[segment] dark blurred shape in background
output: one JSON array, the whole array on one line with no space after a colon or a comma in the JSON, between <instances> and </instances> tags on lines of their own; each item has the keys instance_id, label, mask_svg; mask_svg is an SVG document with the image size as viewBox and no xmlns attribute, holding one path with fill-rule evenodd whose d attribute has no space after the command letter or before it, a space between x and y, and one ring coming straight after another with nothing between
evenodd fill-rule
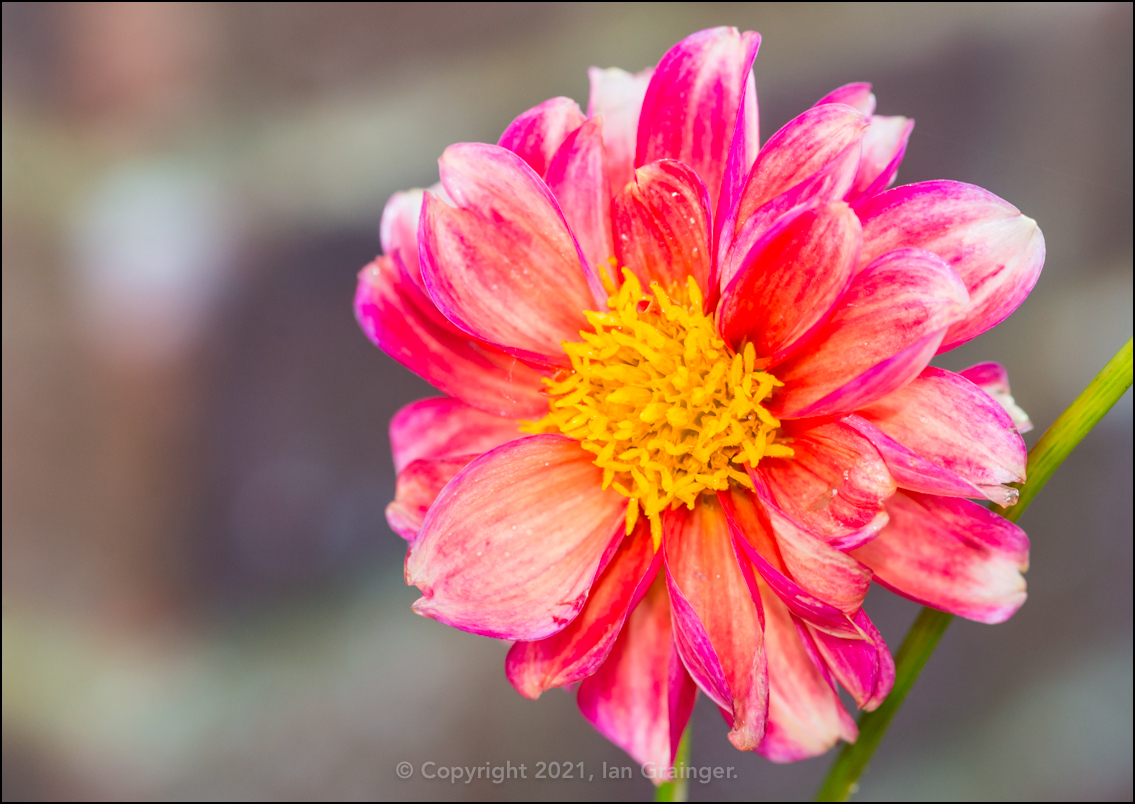
<instances>
[{"instance_id":1,"label":"dark blurred shape in background","mask_svg":"<svg viewBox=\"0 0 1135 804\"><path fill-rule=\"evenodd\" d=\"M991 358L1009 367L1015 397L1037 423L1030 445L1132 331L1132 8L1130 4L781 5L4 3L3 8L3 798L646 798L649 782L599 779L601 765L631 762L584 723L568 694L524 702L503 677L504 646L413 616L400 568L405 544L387 528L382 512L394 489L385 425L399 406L434 391L368 344L350 314L355 272L378 252L377 218L392 191L436 182L436 157L452 141L494 141L514 115L555 94L586 102L588 65L644 68L690 31L726 23L765 35L756 67L763 139L838 84L873 80L881 114L907 114L918 121L899 181L951 178L986 186L1040 221L1049 250L1039 287L1010 321L939 361L953 369ZM1132 798L1132 412L1130 392L1053 479L1022 522L1033 540L1029 603L1005 626L954 624L882 746L859 798ZM732 750L716 712L703 701L695 716L695 764L735 766L738 778L691 786L694 799L809 797L831 757L783 767ZM400 761L449 765L528 764L530 780L464 785L395 776ZM875 591L866 606L894 649L918 607ZM589 783L530 779L536 761L585 762L597 776Z\"/></svg>"}]
</instances>

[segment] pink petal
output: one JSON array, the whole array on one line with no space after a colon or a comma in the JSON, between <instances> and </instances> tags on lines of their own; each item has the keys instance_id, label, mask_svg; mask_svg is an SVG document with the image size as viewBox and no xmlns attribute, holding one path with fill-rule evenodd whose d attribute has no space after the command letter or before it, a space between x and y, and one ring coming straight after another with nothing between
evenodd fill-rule
<instances>
[{"instance_id":1,"label":"pink petal","mask_svg":"<svg viewBox=\"0 0 1135 804\"><path fill-rule=\"evenodd\" d=\"M827 104L841 104L853 107L863 115L869 117L874 113L876 106L876 99L871 90L872 84L865 82L858 82L844 85L829 93L815 103L815 107Z\"/></svg>"},{"instance_id":2,"label":"pink petal","mask_svg":"<svg viewBox=\"0 0 1135 804\"><path fill-rule=\"evenodd\" d=\"M671 512L663 540L676 642L685 665L696 682L728 714L731 727L729 739L739 750L753 750L763 737L768 701L768 680L760 620L756 605L739 565L723 509L710 497L701 497L692 513L684 509Z\"/></svg>"},{"instance_id":3,"label":"pink petal","mask_svg":"<svg viewBox=\"0 0 1135 804\"><path fill-rule=\"evenodd\" d=\"M1004 506L1014 503L1018 493L1004 484L1024 482L1027 458L1026 447L1009 414L978 386L961 376L942 369L927 367L920 376L899 390L858 412L900 446L887 442L878 445L896 478L904 487L927 493L951 496L984 496ZM932 467L922 467L917 461L918 457L930 462ZM959 479L968 487L961 493L957 488Z\"/></svg>"},{"instance_id":4,"label":"pink petal","mask_svg":"<svg viewBox=\"0 0 1135 804\"><path fill-rule=\"evenodd\" d=\"M769 701L768 724L764 739L757 750L762 755L775 762L791 762L826 753L840 738L853 743L857 737L857 728L840 701L835 691L811 658L793 621L793 617L781 599L761 582L761 596L766 614L766 640L769 670Z\"/></svg>"},{"instance_id":5,"label":"pink petal","mask_svg":"<svg viewBox=\"0 0 1135 804\"><path fill-rule=\"evenodd\" d=\"M968 296L955 272L943 260L928 252L913 248L885 253L855 277L843 299L817 333L775 372L785 385L769 409L780 418L832 415L867 405L908 383L926 366L942 333L965 313Z\"/></svg>"},{"instance_id":6,"label":"pink petal","mask_svg":"<svg viewBox=\"0 0 1135 804\"><path fill-rule=\"evenodd\" d=\"M415 460L400 472L397 479L395 500L386 507L386 518L391 528L405 539L412 542L416 539L425 516L443 487L462 469L478 455L468 454L435 459Z\"/></svg>"},{"instance_id":7,"label":"pink petal","mask_svg":"<svg viewBox=\"0 0 1135 804\"><path fill-rule=\"evenodd\" d=\"M452 208L427 193L419 238L423 275L431 297L445 315L462 329L521 357L550 364L567 365L561 341L578 339L578 333L587 323L581 311L597 307L578 250L557 203L546 186L515 154L493 145L461 144L448 147L440 162L442 184L459 207Z\"/></svg>"},{"instance_id":8,"label":"pink petal","mask_svg":"<svg viewBox=\"0 0 1135 804\"><path fill-rule=\"evenodd\" d=\"M825 104L808 110L795 118L774 134L760 151L741 195L736 222L740 228L757 209L772 199L827 168L833 160L842 158L846 150L860 141L868 124L867 118L854 109L840 104Z\"/></svg>"},{"instance_id":9,"label":"pink petal","mask_svg":"<svg viewBox=\"0 0 1135 804\"><path fill-rule=\"evenodd\" d=\"M604 263L615 254L611 228L611 195L607 182L604 157L604 142L601 132L602 122L598 119L590 119L568 136L555 155L547 171L546 182L558 201L567 222L585 256L593 267Z\"/></svg>"},{"instance_id":10,"label":"pink petal","mask_svg":"<svg viewBox=\"0 0 1135 804\"><path fill-rule=\"evenodd\" d=\"M755 32L739 33L735 28L721 27L695 33L678 43L663 56L652 77L644 99L638 130L635 166L639 167L661 159L675 159L693 168L707 187L711 208L715 208L736 125L737 110L747 89L749 77L760 39ZM753 125L746 127L746 135L754 137L751 151L755 152L756 122L753 103Z\"/></svg>"},{"instance_id":11,"label":"pink petal","mask_svg":"<svg viewBox=\"0 0 1135 804\"><path fill-rule=\"evenodd\" d=\"M506 661L506 673L513 686L525 697L536 699L544 690L577 682L595 672L609 654L628 614L650 587L661 564L661 553L656 553L647 525L642 521L633 534L625 539L591 589L586 603L578 616L563 630L543 640L513 643Z\"/></svg>"},{"instance_id":12,"label":"pink petal","mask_svg":"<svg viewBox=\"0 0 1135 804\"><path fill-rule=\"evenodd\" d=\"M705 187L692 169L678 162L663 160L638 168L633 182L627 184L616 196L612 206L618 265L632 270L645 285L655 280L665 289L684 284L687 276L693 275L700 288L708 288L711 260L709 237L710 214Z\"/></svg>"},{"instance_id":13,"label":"pink petal","mask_svg":"<svg viewBox=\"0 0 1135 804\"><path fill-rule=\"evenodd\" d=\"M994 362L984 362L962 370L959 374L977 385L994 399L1010 416L1019 432L1023 434L1033 429L1033 425L1028 415L1015 401L1011 393L1007 370L1002 366Z\"/></svg>"},{"instance_id":14,"label":"pink petal","mask_svg":"<svg viewBox=\"0 0 1135 804\"><path fill-rule=\"evenodd\" d=\"M847 199L849 203L857 205L889 187L894 181L914 126L914 121L900 116L876 116L870 118L871 123L864 135L862 145L862 156L853 187Z\"/></svg>"},{"instance_id":15,"label":"pink petal","mask_svg":"<svg viewBox=\"0 0 1135 804\"><path fill-rule=\"evenodd\" d=\"M414 605L415 611L461 629L499 638L529 640L541 639L562 630L578 614L608 552L621 541L626 499L614 491L601 491L601 472L576 440L547 433L506 443L474 460L445 487L429 511L406 561L406 581L421 588L423 595Z\"/></svg>"},{"instance_id":16,"label":"pink petal","mask_svg":"<svg viewBox=\"0 0 1135 804\"><path fill-rule=\"evenodd\" d=\"M854 556L874 570L876 582L917 602L980 622L995 623L1008 619L1024 602L1026 595L1023 572L1027 570L1029 542L1024 532L1006 519L968 500L901 491L887 503L891 523L874 540L854 551Z\"/></svg>"},{"instance_id":17,"label":"pink petal","mask_svg":"<svg viewBox=\"0 0 1135 804\"><path fill-rule=\"evenodd\" d=\"M756 485L756 492L770 509L774 507L806 530L840 549L846 549L841 542L854 534L867 539L887 522L883 504L895 491L896 486L882 457L870 441L843 422L786 422L780 432L783 442L794 450L793 458L764 458L755 471L749 471Z\"/></svg>"},{"instance_id":18,"label":"pink petal","mask_svg":"<svg viewBox=\"0 0 1135 804\"><path fill-rule=\"evenodd\" d=\"M380 224L380 239L384 255L391 256L397 253L410 277L421 290L425 289L422 281L417 247L418 224L423 202L424 190L413 189L394 193L385 205Z\"/></svg>"},{"instance_id":19,"label":"pink petal","mask_svg":"<svg viewBox=\"0 0 1135 804\"><path fill-rule=\"evenodd\" d=\"M405 273L399 271L390 257L379 257L360 272L355 301L356 317L367 336L393 359L421 376L440 390L468 404L487 412L513 418L540 417L547 409L547 399L541 395L541 373L529 365L486 344L480 344L447 324Z\"/></svg>"},{"instance_id":20,"label":"pink petal","mask_svg":"<svg viewBox=\"0 0 1135 804\"><path fill-rule=\"evenodd\" d=\"M894 685L895 671L894 661L882 637L864 612L860 609L855 615L854 621L867 638L853 640L832 635L810 625L806 626L821 663L832 675L854 698L858 707L869 711L875 709L886 697Z\"/></svg>"},{"instance_id":21,"label":"pink petal","mask_svg":"<svg viewBox=\"0 0 1135 804\"><path fill-rule=\"evenodd\" d=\"M617 193L633 176L638 124L643 101L653 70L649 68L634 75L618 68L601 69L593 66L588 72L590 84L590 96L588 108L588 117L601 117L603 122L603 135L609 187L612 194Z\"/></svg>"},{"instance_id":22,"label":"pink petal","mask_svg":"<svg viewBox=\"0 0 1135 804\"><path fill-rule=\"evenodd\" d=\"M555 153L570 134L582 125L585 118L577 103L567 97L555 97L521 114L506 128L497 145L518 154L540 177L544 176Z\"/></svg>"},{"instance_id":23,"label":"pink petal","mask_svg":"<svg viewBox=\"0 0 1135 804\"><path fill-rule=\"evenodd\" d=\"M778 550L769 525L757 501L749 493L736 492L718 495L724 507L732 536L739 551L757 570L763 580L785 603L792 613L825 630L853 639L862 637L849 617L838 609L811 596L787 575L784 562ZM754 585L750 583L750 593L754 592Z\"/></svg>"},{"instance_id":24,"label":"pink petal","mask_svg":"<svg viewBox=\"0 0 1135 804\"><path fill-rule=\"evenodd\" d=\"M918 247L938 254L957 271L969 292L970 302L964 318L952 325L938 351L951 349L1000 323L1023 301L1038 279L1044 258L1044 241L1035 221L1021 214L1016 208L980 187L949 181L934 181L894 188L869 200L857 209L864 226L864 248L861 260L864 266L886 252L905 247Z\"/></svg>"},{"instance_id":25,"label":"pink petal","mask_svg":"<svg viewBox=\"0 0 1135 804\"><path fill-rule=\"evenodd\" d=\"M746 87L739 106L714 218L713 238L719 255L725 254L730 246L737 228L737 218L740 198L759 149L759 116L755 81L751 71L746 82ZM713 276L711 280L708 299L710 310L716 305L717 295L724 286L719 277ZM759 49L759 34L756 45ZM719 261L715 259L715 268Z\"/></svg>"},{"instance_id":26,"label":"pink petal","mask_svg":"<svg viewBox=\"0 0 1135 804\"><path fill-rule=\"evenodd\" d=\"M581 712L604 736L625 750L639 764L653 763L657 767L669 767L673 761L680 737L692 711L696 689L677 656L671 637L671 616L665 582L659 574L642 601L632 612L608 657L595 674L583 680L580 685L577 700Z\"/></svg>"},{"instance_id":27,"label":"pink petal","mask_svg":"<svg viewBox=\"0 0 1135 804\"><path fill-rule=\"evenodd\" d=\"M759 364L765 366L777 363L804 338L814 331L846 289L858 259L860 233L858 221L853 211L844 203L836 202L797 210L787 215L752 246L737 273L723 293L718 310L719 326L723 337L738 352L746 341L754 344Z\"/></svg>"},{"instance_id":28,"label":"pink petal","mask_svg":"<svg viewBox=\"0 0 1135 804\"><path fill-rule=\"evenodd\" d=\"M774 226L786 224L798 212L797 207L816 207L842 200L848 193L854 181L860 159L860 144L855 142L833 157L818 171L789 189L767 201L751 213L733 237L734 227L733 222L725 223L719 239L720 269L719 286L726 288L741 268L750 251Z\"/></svg>"},{"instance_id":29,"label":"pink petal","mask_svg":"<svg viewBox=\"0 0 1135 804\"><path fill-rule=\"evenodd\" d=\"M787 573L810 595L850 615L858 611L870 586L871 574L869 569L845 553L832 547L822 539L807 530L784 513L775 505L764 503L764 508Z\"/></svg>"},{"instance_id":30,"label":"pink petal","mask_svg":"<svg viewBox=\"0 0 1135 804\"><path fill-rule=\"evenodd\" d=\"M478 455L522 435L516 420L493 415L471 407L455 399L440 397L434 397L415 401L401 408L390 421L389 431L395 471L400 472L410 463L419 459L432 459L471 454Z\"/></svg>"}]
</instances>

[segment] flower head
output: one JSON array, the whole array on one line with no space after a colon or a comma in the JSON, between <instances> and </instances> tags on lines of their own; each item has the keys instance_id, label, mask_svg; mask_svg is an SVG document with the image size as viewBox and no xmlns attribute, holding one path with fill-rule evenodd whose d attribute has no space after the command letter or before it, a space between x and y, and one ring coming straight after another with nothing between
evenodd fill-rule
<instances>
[{"instance_id":1,"label":"flower head","mask_svg":"<svg viewBox=\"0 0 1135 804\"><path fill-rule=\"evenodd\" d=\"M759 148L756 95L751 73L760 35L721 28L694 33L642 74L593 69L587 115L570 99L554 98L517 117L496 145L459 143L443 153L439 187L394 195L382 219L383 255L361 271L355 309L363 329L386 352L448 395L408 405L390 423L398 485L387 519L409 543L405 577L423 592L414 610L464 630L514 641L505 667L511 683L525 696L578 682L578 704L589 721L641 762L670 763L699 688L722 709L735 745L783 762L818 754L857 733L835 690L841 684L863 708L875 708L891 689L894 667L888 648L860 606L872 580L920 602L984 622L1004 621L1024 602L1028 543L1022 531L967 497L1011 504L1025 472L1024 413L1013 403L1004 369L988 362L958 374L927 366L932 356L970 340L1007 317L1032 289L1043 263L1043 237L1033 221L980 187L941 181L891 188L914 122L876 115L869 84L842 86L786 125Z\"/></svg>"}]
</instances>

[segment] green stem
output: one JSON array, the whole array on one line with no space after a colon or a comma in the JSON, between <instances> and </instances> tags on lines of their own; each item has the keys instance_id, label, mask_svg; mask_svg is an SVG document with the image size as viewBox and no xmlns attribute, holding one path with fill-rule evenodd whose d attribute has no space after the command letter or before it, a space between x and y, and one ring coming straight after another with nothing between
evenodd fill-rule
<instances>
[{"instance_id":1,"label":"green stem","mask_svg":"<svg viewBox=\"0 0 1135 804\"><path fill-rule=\"evenodd\" d=\"M896 656L896 679L892 692L876 710L864 713L859 720L859 737L855 743L845 745L817 793L816 801L846 801L858 788L858 781L890 723L954 615L924 607L908 632ZM1132 384L1132 341L1130 338L1077 398L1052 425L1029 452L1026 484L1021 485L1018 502L1002 514L1011 521L1017 521L1033 499L1069 454Z\"/></svg>"},{"instance_id":2,"label":"green stem","mask_svg":"<svg viewBox=\"0 0 1135 804\"><path fill-rule=\"evenodd\" d=\"M688 778L680 777L673 781L665 782L658 786L654 801L659 802L685 802L688 798ZM687 725L679 744L675 759L674 766L680 769L689 764L692 723Z\"/></svg>"}]
</instances>

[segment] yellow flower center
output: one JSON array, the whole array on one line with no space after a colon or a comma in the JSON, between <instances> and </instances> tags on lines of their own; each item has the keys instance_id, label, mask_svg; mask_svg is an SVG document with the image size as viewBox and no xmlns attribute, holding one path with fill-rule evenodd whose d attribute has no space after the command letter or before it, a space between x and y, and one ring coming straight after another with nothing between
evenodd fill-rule
<instances>
[{"instance_id":1,"label":"yellow flower center","mask_svg":"<svg viewBox=\"0 0 1135 804\"><path fill-rule=\"evenodd\" d=\"M596 454L595 464L603 469L603 488L610 487L629 498L625 529L629 535L641 511L649 520L656 550L661 540L661 511L684 504L692 509L700 493L728 489L731 480L749 489L753 487L743 465L756 466L763 456L791 457L791 448L774 442L780 422L759 403L781 382L766 372L754 371L755 351L748 343L741 354L733 353L719 336L713 318L702 313L703 297L694 278L667 291L654 282L646 293L635 275L625 267L623 285L616 291L605 274L610 312L585 312L594 332L581 331L583 343L562 343L573 368L547 380L550 412L537 422L525 422L521 428L528 433L558 432L579 440L583 448Z\"/></svg>"}]
</instances>

